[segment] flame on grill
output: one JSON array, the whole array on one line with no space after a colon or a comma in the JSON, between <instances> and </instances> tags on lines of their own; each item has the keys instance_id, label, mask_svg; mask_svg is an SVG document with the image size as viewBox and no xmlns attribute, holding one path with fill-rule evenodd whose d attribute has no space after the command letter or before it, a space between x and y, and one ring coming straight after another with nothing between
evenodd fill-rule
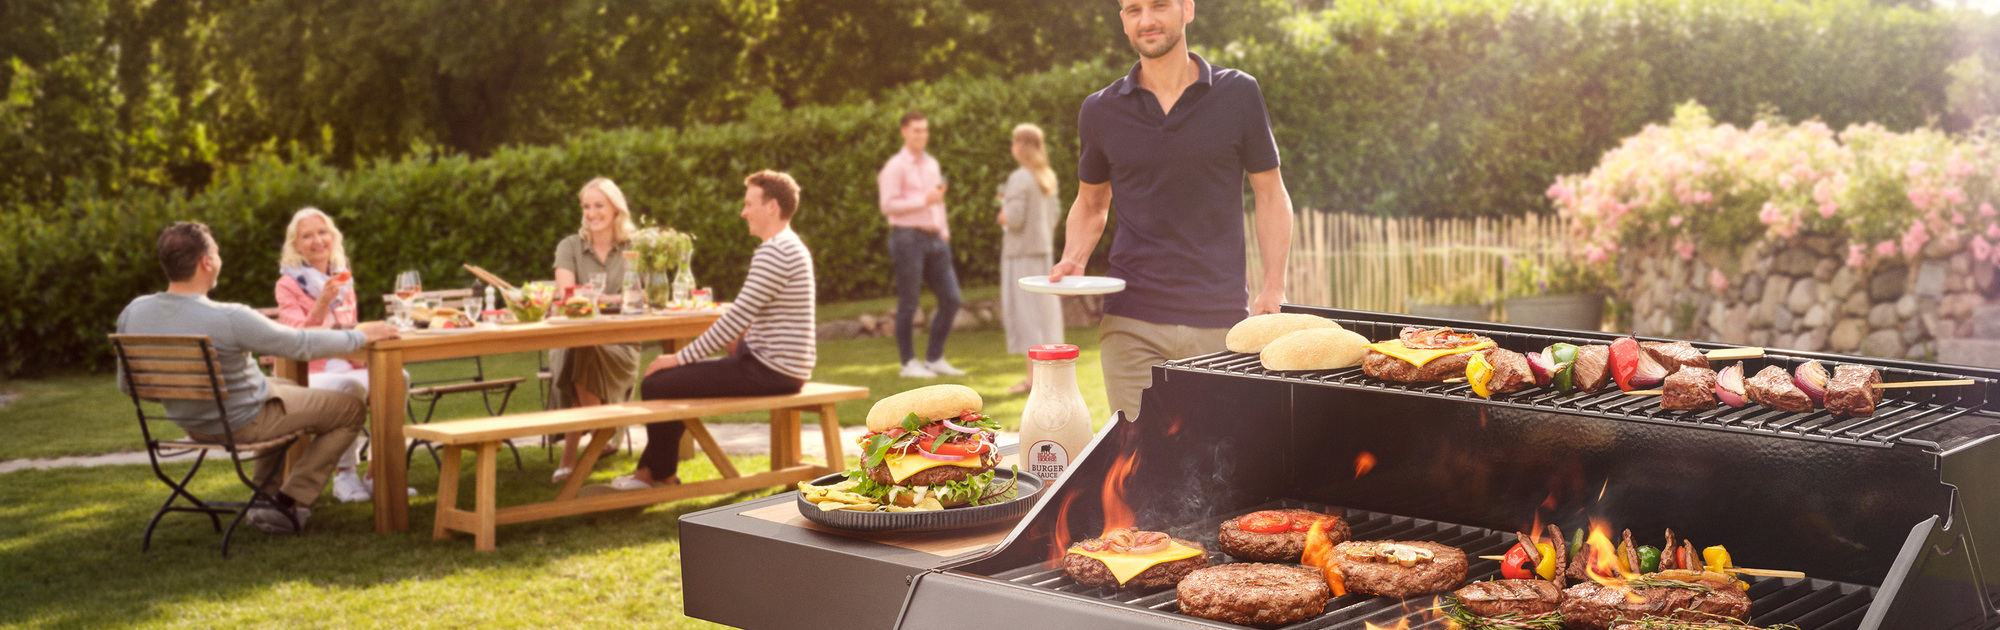
<instances>
[{"instance_id":1,"label":"flame on grill","mask_svg":"<svg viewBox=\"0 0 2000 630\"><path fill-rule=\"evenodd\" d=\"M1108 532L1115 529L1136 527L1136 520L1133 512L1125 501L1125 482L1136 468L1138 458L1136 453L1122 455L1114 461L1106 477L1102 490L1102 512L1106 521L1102 531ZM1049 562L1059 563L1073 542L1071 538L1069 521L1081 493L1072 493L1065 497L1057 513L1051 538L1053 543L1050 549Z\"/></svg>"},{"instance_id":2,"label":"flame on grill","mask_svg":"<svg viewBox=\"0 0 2000 630\"><path fill-rule=\"evenodd\" d=\"M1627 586L1625 581L1642 577L1626 565L1619 552L1617 545L1611 542L1609 524L1602 519L1592 518L1589 533L1584 546L1584 552L1588 560L1584 565L1584 572L1587 578L1623 593L1629 601L1636 604L1648 601Z\"/></svg>"},{"instance_id":3,"label":"flame on grill","mask_svg":"<svg viewBox=\"0 0 2000 630\"><path fill-rule=\"evenodd\" d=\"M1358 479L1372 470L1376 464L1376 457L1367 451L1363 451L1354 459L1355 479Z\"/></svg>"},{"instance_id":4,"label":"flame on grill","mask_svg":"<svg viewBox=\"0 0 2000 630\"><path fill-rule=\"evenodd\" d=\"M1122 457L1115 461L1106 477L1102 492L1103 513L1105 518L1104 532L1115 529L1136 527L1136 520L1133 512L1125 500L1125 482L1136 468L1138 457L1136 452Z\"/></svg>"},{"instance_id":5,"label":"flame on grill","mask_svg":"<svg viewBox=\"0 0 2000 630\"><path fill-rule=\"evenodd\" d=\"M1375 624L1371 622L1364 622L1364 630L1408 630L1410 627L1410 621L1406 618L1398 621L1394 626L1384 626Z\"/></svg>"}]
</instances>

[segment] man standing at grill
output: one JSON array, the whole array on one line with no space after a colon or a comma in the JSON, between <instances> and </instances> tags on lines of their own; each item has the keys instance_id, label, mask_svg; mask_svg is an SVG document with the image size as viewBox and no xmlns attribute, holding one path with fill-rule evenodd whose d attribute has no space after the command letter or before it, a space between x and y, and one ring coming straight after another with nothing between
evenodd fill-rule
<instances>
[{"instance_id":1,"label":"man standing at grill","mask_svg":"<svg viewBox=\"0 0 2000 630\"><path fill-rule=\"evenodd\" d=\"M1184 32L1196 13L1194 0L1118 0L1124 33L1141 57L1127 76L1086 98L1079 112L1079 191L1067 220L1064 253L1050 273L1050 281L1081 273L1104 230L1113 200L1118 204L1118 222L1111 249L1109 275L1126 280L1126 290L1106 296L1100 332L1102 364L1110 406L1137 417L1141 390L1150 383L1150 367L1161 362L1223 350L1227 329L1250 314L1275 313L1284 299L1292 207L1279 170L1279 157L1257 80L1239 71L1214 66L1188 51ZM1252 298L1247 292L1241 192L1246 173L1255 197L1255 224L1264 275L1261 291Z\"/></svg>"},{"instance_id":2,"label":"man standing at grill","mask_svg":"<svg viewBox=\"0 0 2000 630\"><path fill-rule=\"evenodd\" d=\"M120 334L208 336L226 381L225 417L219 417L212 402L172 400L163 403L168 417L197 441L224 442L226 432L240 442L264 441L303 430L313 438L274 496L281 507L291 510L301 528L337 464L362 429L368 411L364 400L346 392L311 389L284 379L267 379L259 370L252 353L308 360L343 354L359 349L367 342L397 337L394 327L378 322L360 324L354 331L306 330L282 326L245 305L213 302L207 296L218 281L223 261L206 225L183 221L164 230L157 240L157 256L169 282L168 291L136 298L119 316L116 329ZM293 524L274 509L254 508L245 516L250 523L269 533L291 533ZM258 453L252 478L265 480L273 467L283 464L283 455Z\"/></svg>"},{"instance_id":3,"label":"man standing at grill","mask_svg":"<svg viewBox=\"0 0 2000 630\"><path fill-rule=\"evenodd\" d=\"M900 118L900 133L904 141L903 148L888 160L878 174L881 208L891 228L887 247L892 259L898 302L894 324L903 378L929 378L941 375L960 376L965 374L944 360L944 348L961 301L949 244L950 236L943 199L947 188L937 160L925 152L928 141L928 123L923 113L912 109ZM927 352L921 361L915 357L912 331L922 289L927 283L939 304L931 320Z\"/></svg>"}]
</instances>

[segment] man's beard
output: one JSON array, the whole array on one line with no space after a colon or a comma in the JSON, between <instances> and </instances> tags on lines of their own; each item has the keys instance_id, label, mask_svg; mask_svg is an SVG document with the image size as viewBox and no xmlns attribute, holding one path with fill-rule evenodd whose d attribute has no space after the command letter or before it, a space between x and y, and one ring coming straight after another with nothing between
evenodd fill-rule
<instances>
[{"instance_id":1,"label":"man's beard","mask_svg":"<svg viewBox=\"0 0 2000 630\"><path fill-rule=\"evenodd\" d=\"M1169 29L1162 29L1163 36L1158 46L1150 50L1141 44L1139 37L1131 37L1129 40L1134 50L1146 59L1159 59L1170 53L1182 40L1184 33Z\"/></svg>"}]
</instances>

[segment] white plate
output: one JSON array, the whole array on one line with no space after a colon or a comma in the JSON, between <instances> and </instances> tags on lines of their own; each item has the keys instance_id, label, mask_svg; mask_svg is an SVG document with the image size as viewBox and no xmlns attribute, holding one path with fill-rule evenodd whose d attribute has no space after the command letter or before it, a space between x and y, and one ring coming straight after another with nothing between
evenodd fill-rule
<instances>
[{"instance_id":1,"label":"white plate","mask_svg":"<svg viewBox=\"0 0 2000 630\"><path fill-rule=\"evenodd\" d=\"M1021 288L1031 292L1061 295L1091 295L1112 293L1122 291L1126 285L1125 281L1119 278L1096 276L1067 276L1059 282L1050 283L1045 275L1019 278L1018 283Z\"/></svg>"}]
</instances>

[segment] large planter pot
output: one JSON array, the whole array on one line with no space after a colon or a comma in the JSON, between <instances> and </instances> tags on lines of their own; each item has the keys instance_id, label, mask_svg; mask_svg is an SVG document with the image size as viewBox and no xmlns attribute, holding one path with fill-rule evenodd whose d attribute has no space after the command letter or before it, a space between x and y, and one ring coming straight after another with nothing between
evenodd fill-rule
<instances>
[{"instance_id":1,"label":"large planter pot","mask_svg":"<svg viewBox=\"0 0 2000 630\"><path fill-rule=\"evenodd\" d=\"M1509 323L1542 327L1594 331L1599 330L1602 324L1605 299L1601 294L1564 294L1532 297L1512 298L1505 301L1506 318Z\"/></svg>"},{"instance_id":2,"label":"large planter pot","mask_svg":"<svg viewBox=\"0 0 2000 630\"><path fill-rule=\"evenodd\" d=\"M1410 314L1419 316L1474 321L1492 321L1490 305L1429 304L1412 302L1408 304Z\"/></svg>"}]
</instances>

